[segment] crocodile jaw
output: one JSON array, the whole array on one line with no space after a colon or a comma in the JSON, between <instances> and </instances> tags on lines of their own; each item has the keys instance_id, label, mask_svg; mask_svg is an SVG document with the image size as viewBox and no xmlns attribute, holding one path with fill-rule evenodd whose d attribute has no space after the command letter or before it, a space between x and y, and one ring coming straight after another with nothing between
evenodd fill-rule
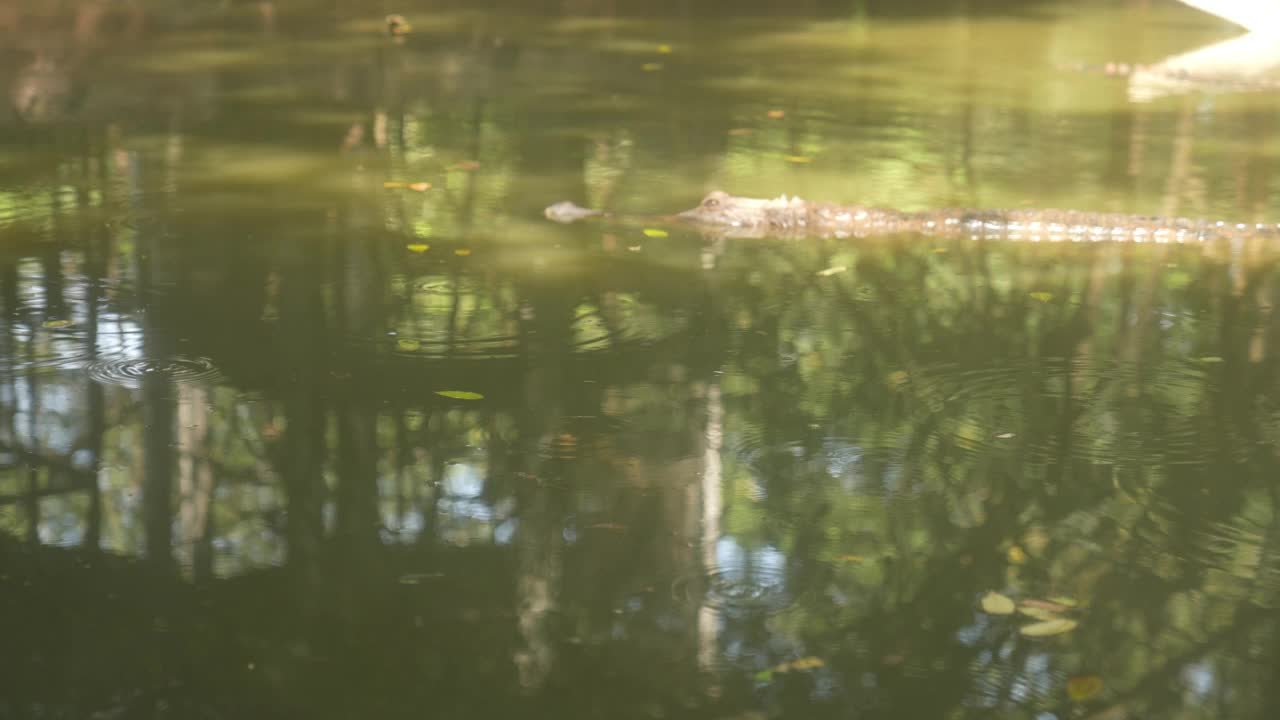
<instances>
[{"instance_id":1,"label":"crocodile jaw","mask_svg":"<svg viewBox=\"0 0 1280 720\"><path fill-rule=\"evenodd\" d=\"M723 228L753 228L777 226L786 227L794 226L798 218L802 218L807 213L807 203L798 197L789 198L785 195L772 199L738 197L719 191L711 193L696 207L678 214L679 219L704 225Z\"/></svg>"}]
</instances>

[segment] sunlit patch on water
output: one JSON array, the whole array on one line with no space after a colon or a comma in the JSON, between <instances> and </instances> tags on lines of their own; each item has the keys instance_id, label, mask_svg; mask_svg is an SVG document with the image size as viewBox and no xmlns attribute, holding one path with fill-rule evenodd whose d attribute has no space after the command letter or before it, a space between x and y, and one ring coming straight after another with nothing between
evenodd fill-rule
<instances>
[{"instance_id":1,"label":"sunlit patch on water","mask_svg":"<svg viewBox=\"0 0 1280 720\"><path fill-rule=\"evenodd\" d=\"M630 294L609 292L580 300L576 306L542 308L536 303L517 300L512 287L488 285L482 278L465 275L426 275L394 279L391 290L397 304L389 324L377 329L361 328L353 331L348 341L402 357L422 359L466 358L510 358L534 352L586 352L615 350L655 342L682 328L683 321L673 322L651 305Z\"/></svg>"},{"instance_id":2,"label":"sunlit patch on water","mask_svg":"<svg viewBox=\"0 0 1280 720\"><path fill-rule=\"evenodd\" d=\"M164 359L150 358L103 359L92 362L85 369L90 378L100 383L128 387L138 387L144 380L157 378L172 382L194 383L214 381L221 376L213 361L205 357L176 355Z\"/></svg>"},{"instance_id":3,"label":"sunlit patch on water","mask_svg":"<svg viewBox=\"0 0 1280 720\"><path fill-rule=\"evenodd\" d=\"M498 336L486 338L466 338L462 339L428 335L405 335L394 331L388 333L390 351L398 356L423 359L442 359L458 357L464 357L472 359L487 358L508 358L516 356L517 340L510 336Z\"/></svg>"}]
</instances>

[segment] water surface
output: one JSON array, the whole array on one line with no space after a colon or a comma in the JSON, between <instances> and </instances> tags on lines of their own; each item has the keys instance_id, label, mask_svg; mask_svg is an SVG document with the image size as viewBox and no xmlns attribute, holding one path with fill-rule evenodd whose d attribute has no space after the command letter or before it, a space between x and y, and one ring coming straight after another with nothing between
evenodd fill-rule
<instances>
[{"instance_id":1,"label":"water surface","mask_svg":"<svg viewBox=\"0 0 1280 720\"><path fill-rule=\"evenodd\" d=\"M1280 708L1280 318L1279 252L1267 238L1197 244L1055 243L901 235L841 240L731 240L668 225L552 225L540 209L559 200L641 214L686 209L709 189L904 208L1059 208L1276 223L1279 97L1266 71L1226 78L1168 76L1154 86L1121 66L1152 63L1240 34L1229 25L1172 2L689 3L401 3L410 32L395 38L367 3L105 3L14 3L0 12L0 79L9 99L0 137L0 718L1215 718L1272 717Z\"/></svg>"}]
</instances>

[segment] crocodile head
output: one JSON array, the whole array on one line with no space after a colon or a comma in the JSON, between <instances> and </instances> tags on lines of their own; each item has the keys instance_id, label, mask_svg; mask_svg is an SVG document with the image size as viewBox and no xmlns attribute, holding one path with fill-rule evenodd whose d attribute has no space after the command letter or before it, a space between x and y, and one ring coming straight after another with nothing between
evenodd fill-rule
<instances>
[{"instance_id":1,"label":"crocodile head","mask_svg":"<svg viewBox=\"0 0 1280 720\"><path fill-rule=\"evenodd\" d=\"M803 201L797 198L789 199L784 196L776 199L764 199L737 197L721 191L714 191L707 195L698 206L678 214L679 218L701 224L720 227L749 228L777 224L783 215L802 209Z\"/></svg>"}]
</instances>

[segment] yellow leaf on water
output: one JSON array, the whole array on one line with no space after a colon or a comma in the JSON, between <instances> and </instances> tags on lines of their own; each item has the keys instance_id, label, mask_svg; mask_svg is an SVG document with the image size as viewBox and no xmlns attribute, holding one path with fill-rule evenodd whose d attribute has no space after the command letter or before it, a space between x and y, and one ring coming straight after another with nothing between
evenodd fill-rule
<instances>
[{"instance_id":1,"label":"yellow leaf on water","mask_svg":"<svg viewBox=\"0 0 1280 720\"><path fill-rule=\"evenodd\" d=\"M669 233L665 230L654 228L645 228L642 232L646 237L655 238L664 238L669 237Z\"/></svg>"},{"instance_id":2,"label":"yellow leaf on water","mask_svg":"<svg viewBox=\"0 0 1280 720\"><path fill-rule=\"evenodd\" d=\"M384 189L399 189L407 187L407 183L401 182L392 181L388 181L383 183Z\"/></svg>"},{"instance_id":3,"label":"yellow leaf on water","mask_svg":"<svg viewBox=\"0 0 1280 720\"><path fill-rule=\"evenodd\" d=\"M1021 604L1027 607L1040 609L1052 613L1063 613L1068 611L1076 605L1059 603L1053 600L1025 599Z\"/></svg>"},{"instance_id":4,"label":"yellow leaf on water","mask_svg":"<svg viewBox=\"0 0 1280 720\"><path fill-rule=\"evenodd\" d=\"M1197 362L1208 364L1222 363L1224 360L1223 358L1216 356L1205 356L1197 359Z\"/></svg>"},{"instance_id":5,"label":"yellow leaf on water","mask_svg":"<svg viewBox=\"0 0 1280 720\"><path fill-rule=\"evenodd\" d=\"M424 192L432 187L431 183L427 182L414 182L416 183L409 184L408 187L410 189L417 192Z\"/></svg>"},{"instance_id":6,"label":"yellow leaf on water","mask_svg":"<svg viewBox=\"0 0 1280 720\"><path fill-rule=\"evenodd\" d=\"M1029 293L1029 297L1044 303L1050 302L1053 298L1053 294L1048 292L1040 291Z\"/></svg>"},{"instance_id":7,"label":"yellow leaf on water","mask_svg":"<svg viewBox=\"0 0 1280 720\"><path fill-rule=\"evenodd\" d=\"M811 157L799 155L790 155L785 157L785 161L795 164L804 164L811 163L813 159Z\"/></svg>"},{"instance_id":8,"label":"yellow leaf on water","mask_svg":"<svg viewBox=\"0 0 1280 720\"><path fill-rule=\"evenodd\" d=\"M436 394L448 398L462 400L478 400L483 399L483 395L478 393L466 391L452 390L436 391Z\"/></svg>"},{"instance_id":9,"label":"yellow leaf on water","mask_svg":"<svg viewBox=\"0 0 1280 720\"><path fill-rule=\"evenodd\" d=\"M1067 608L1074 608L1078 606L1079 602L1073 598L1065 596L1056 596L1048 598L1048 601Z\"/></svg>"},{"instance_id":10,"label":"yellow leaf on water","mask_svg":"<svg viewBox=\"0 0 1280 720\"><path fill-rule=\"evenodd\" d=\"M1059 615L1053 611L1040 607L1023 604L1017 608L1019 613L1030 618L1043 621L1059 620Z\"/></svg>"},{"instance_id":11,"label":"yellow leaf on water","mask_svg":"<svg viewBox=\"0 0 1280 720\"><path fill-rule=\"evenodd\" d=\"M1026 552L1020 547L1015 545L1011 547L1007 552L1007 558L1009 563L1016 565L1020 565L1026 563L1028 559Z\"/></svg>"},{"instance_id":12,"label":"yellow leaf on water","mask_svg":"<svg viewBox=\"0 0 1280 720\"><path fill-rule=\"evenodd\" d=\"M1016 607L1014 601L1008 597L999 593L992 591L984 595L980 602L982 608L985 613L993 615L1010 615L1015 611Z\"/></svg>"},{"instance_id":13,"label":"yellow leaf on water","mask_svg":"<svg viewBox=\"0 0 1280 720\"><path fill-rule=\"evenodd\" d=\"M412 243L407 245L406 244L406 249L412 252L417 253L424 253L428 250L430 246L424 243Z\"/></svg>"},{"instance_id":14,"label":"yellow leaf on water","mask_svg":"<svg viewBox=\"0 0 1280 720\"><path fill-rule=\"evenodd\" d=\"M421 346L419 341L411 339L401 339L397 341L397 348L401 350L410 352L418 350Z\"/></svg>"},{"instance_id":15,"label":"yellow leaf on water","mask_svg":"<svg viewBox=\"0 0 1280 720\"><path fill-rule=\"evenodd\" d=\"M1077 628L1079 623L1074 620L1063 618L1058 618L1051 620L1027 625L1020 628L1020 633L1027 637L1048 637L1067 633Z\"/></svg>"},{"instance_id":16,"label":"yellow leaf on water","mask_svg":"<svg viewBox=\"0 0 1280 720\"><path fill-rule=\"evenodd\" d=\"M816 275L825 277L845 272L847 271L847 266L833 266L817 272Z\"/></svg>"},{"instance_id":17,"label":"yellow leaf on water","mask_svg":"<svg viewBox=\"0 0 1280 720\"><path fill-rule=\"evenodd\" d=\"M766 114L768 118L775 119L780 119L785 117L785 111L780 109L771 109Z\"/></svg>"},{"instance_id":18,"label":"yellow leaf on water","mask_svg":"<svg viewBox=\"0 0 1280 720\"><path fill-rule=\"evenodd\" d=\"M791 669L800 671L821 668L825 666L824 661L817 657L810 656L800 658L793 661L790 664Z\"/></svg>"},{"instance_id":19,"label":"yellow leaf on water","mask_svg":"<svg viewBox=\"0 0 1280 720\"><path fill-rule=\"evenodd\" d=\"M52 319L44 322L42 327L49 328L61 328L70 326L73 321L66 319Z\"/></svg>"},{"instance_id":20,"label":"yellow leaf on water","mask_svg":"<svg viewBox=\"0 0 1280 720\"><path fill-rule=\"evenodd\" d=\"M661 63L652 62L646 63L641 66L641 69L647 72L654 72L659 71L663 69L663 65Z\"/></svg>"},{"instance_id":21,"label":"yellow leaf on water","mask_svg":"<svg viewBox=\"0 0 1280 720\"><path fill-rule=\"evenodd\" d=\"M669 54L673 52L673 47L668 44L659 44L656 49L658 53L663 54Z\"/></svg>"},{"instance_id":22,"label":"yellow leaf on water","mask_svg":"<svg viewBox=\"0 0 1280 720\"><path fill-rule=\"evenodd\" d=\"M1092 699L1101 693L1106 685L1100 676L1093 675L1073 677L1067 681L1067 692L1070 699L1076 702L1082 702Z\"/></svg>"},{"instance_id":23,"label":"yellow leaf on water","mask_svg":"<svg viewBox=\"0 0 1280 720\"><path fill-rule=\"evenodd\" d=\"M465 248L454 249L454 253L456 256L463 257L470 256L473 252L469 249Z\"/></svg>"}]
</instances>

